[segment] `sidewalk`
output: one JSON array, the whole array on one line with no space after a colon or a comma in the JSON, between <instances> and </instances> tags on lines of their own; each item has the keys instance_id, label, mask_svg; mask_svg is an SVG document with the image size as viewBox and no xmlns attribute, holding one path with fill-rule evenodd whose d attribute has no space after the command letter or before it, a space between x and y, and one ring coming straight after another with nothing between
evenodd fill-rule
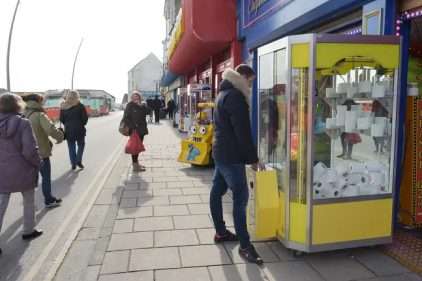
<instances>
[{"instance_id":1,"label":"sidewalk","mask_svg":"<svg viewBox=\"0 0 422 281\"><path fill-rule=\"evenodd\" d=\"M165 119L161 125L149 125L150 134L146 138L146 151L141 158L142 164L148 167L146 172L134 174L130 171L129 157L125 155L118 166L120 175L115 174L115 180L110 180L95 204L110 204L103 228L97 233L96 250L90 261L85 276L85 281L209 281L323 281L371 280L376 281L413 281L422 280L417 274L411 272L375 248L368 248L307 255L296 259L278 241L254 243L265 262L262 268L246 263L239 257L236 244L214 245L213 240L214 232L208 204L212 173L212 169L195 168L180 164L176 160L179 149L179 136L169 125ZM227 196L224 204L227 226L234 226L231 214L231 198ZM88 229L82 229L78 239L92 235ZM95 216L89 219L95 224Z\"/></svg>"}]
</instances>

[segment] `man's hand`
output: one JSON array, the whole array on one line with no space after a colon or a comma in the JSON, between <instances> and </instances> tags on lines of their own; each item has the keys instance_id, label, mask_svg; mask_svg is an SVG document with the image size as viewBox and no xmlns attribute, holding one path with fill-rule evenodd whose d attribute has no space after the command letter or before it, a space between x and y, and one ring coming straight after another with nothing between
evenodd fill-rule
<instances>
[{"instance_id":1,"label":"man's hand","mask_svg":"<svg viewBox=\"0 0 422 281\"><path fill-rule=\"evenodd\" d=\"M266 169L264 164L260 162L257 162L251 165L251 166L254 171L264 171Z\"/></svg>"}]
</instances>

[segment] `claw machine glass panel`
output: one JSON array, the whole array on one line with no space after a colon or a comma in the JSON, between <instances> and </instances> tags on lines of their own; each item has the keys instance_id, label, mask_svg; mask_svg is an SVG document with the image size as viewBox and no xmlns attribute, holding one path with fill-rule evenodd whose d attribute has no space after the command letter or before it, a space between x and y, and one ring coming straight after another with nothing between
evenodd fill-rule
<instances>
[{"instance_id":1,"label":"claw machine glass panel","mask_svg":"<svg viewBox=\"0 0 422 281\"><path fill-rule=\"evenodd\" d=\"M178 88L177 91L177 104L178 110L176 118L177 118L177 122L179 131L184 132L188 132L189 127L186 127L185 122L185 117L187 116L188 112L188 102L187 89L185 88Z\"/></svg>"},{"instance_id":2,"label":"claw machine glass panel","mask_svg":"<svg viewBox=\"0 0 422 281\"><path fill-rule=\"evenodd\" d=\"M311 252L389 243L392 235L393 184L395 176L393 165L395 160L396 140L397 75L400 47L399 38L386 36L354 36L310 34L286 37L258 49L258 150L259 158L266 164L267 170L276 170L278 192L268 196L268 200L277 195L279 199L277 214L278 223L273 224L277 238L287 247L298 251ZM264 191L264 187L255 186L254 195Z\"/></svg>"}]
</instances>

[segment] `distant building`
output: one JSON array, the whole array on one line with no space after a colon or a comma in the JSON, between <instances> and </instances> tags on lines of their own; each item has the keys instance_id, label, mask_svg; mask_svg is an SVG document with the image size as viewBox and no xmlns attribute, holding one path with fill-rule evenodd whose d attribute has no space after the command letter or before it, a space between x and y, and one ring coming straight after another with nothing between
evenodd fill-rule
<instances>
[{"instance_id":1,"label":"distant building","mask_svg":"<svg viewBox=\"0 0 422 281\"><path fill-rule=\"evenodd\" d=\"M7 90L2 88L0 88L0 94L7 92Z\"/></svg>"},{"instance_id":2,"label":"distant building","mask_svg":"<svg viewBox=\"0 0 422 281\"><path fill-rule=\"evenodd\" d=\"M128 89L129 97L134 90L140 91L145 98L151 97L156 95L160 95L160 90L159 85L162 75L163 70L162 63L152 52L148 56L136 64L128 73Z\"/></svg>"}]
</instances>

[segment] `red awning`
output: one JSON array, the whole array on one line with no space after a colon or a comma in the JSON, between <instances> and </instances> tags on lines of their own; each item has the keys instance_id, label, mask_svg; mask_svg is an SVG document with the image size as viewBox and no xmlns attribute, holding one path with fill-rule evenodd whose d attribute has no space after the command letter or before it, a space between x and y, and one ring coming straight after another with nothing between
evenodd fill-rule
<instances>
[{"instance_id":1,"label":"red awning","mask_svg":"<svg viewBox=\"0 0 422 281\"><path fill-rule=\"evenodd\" d=\"M169 61L169 70L180 75L185 74L191 71L197 66L206 61L209 57L226 49L235 38L236 34L236 7L235 0L183 0L182 8L183 10L184 32Z\"/></svg>"}]
</instances>

